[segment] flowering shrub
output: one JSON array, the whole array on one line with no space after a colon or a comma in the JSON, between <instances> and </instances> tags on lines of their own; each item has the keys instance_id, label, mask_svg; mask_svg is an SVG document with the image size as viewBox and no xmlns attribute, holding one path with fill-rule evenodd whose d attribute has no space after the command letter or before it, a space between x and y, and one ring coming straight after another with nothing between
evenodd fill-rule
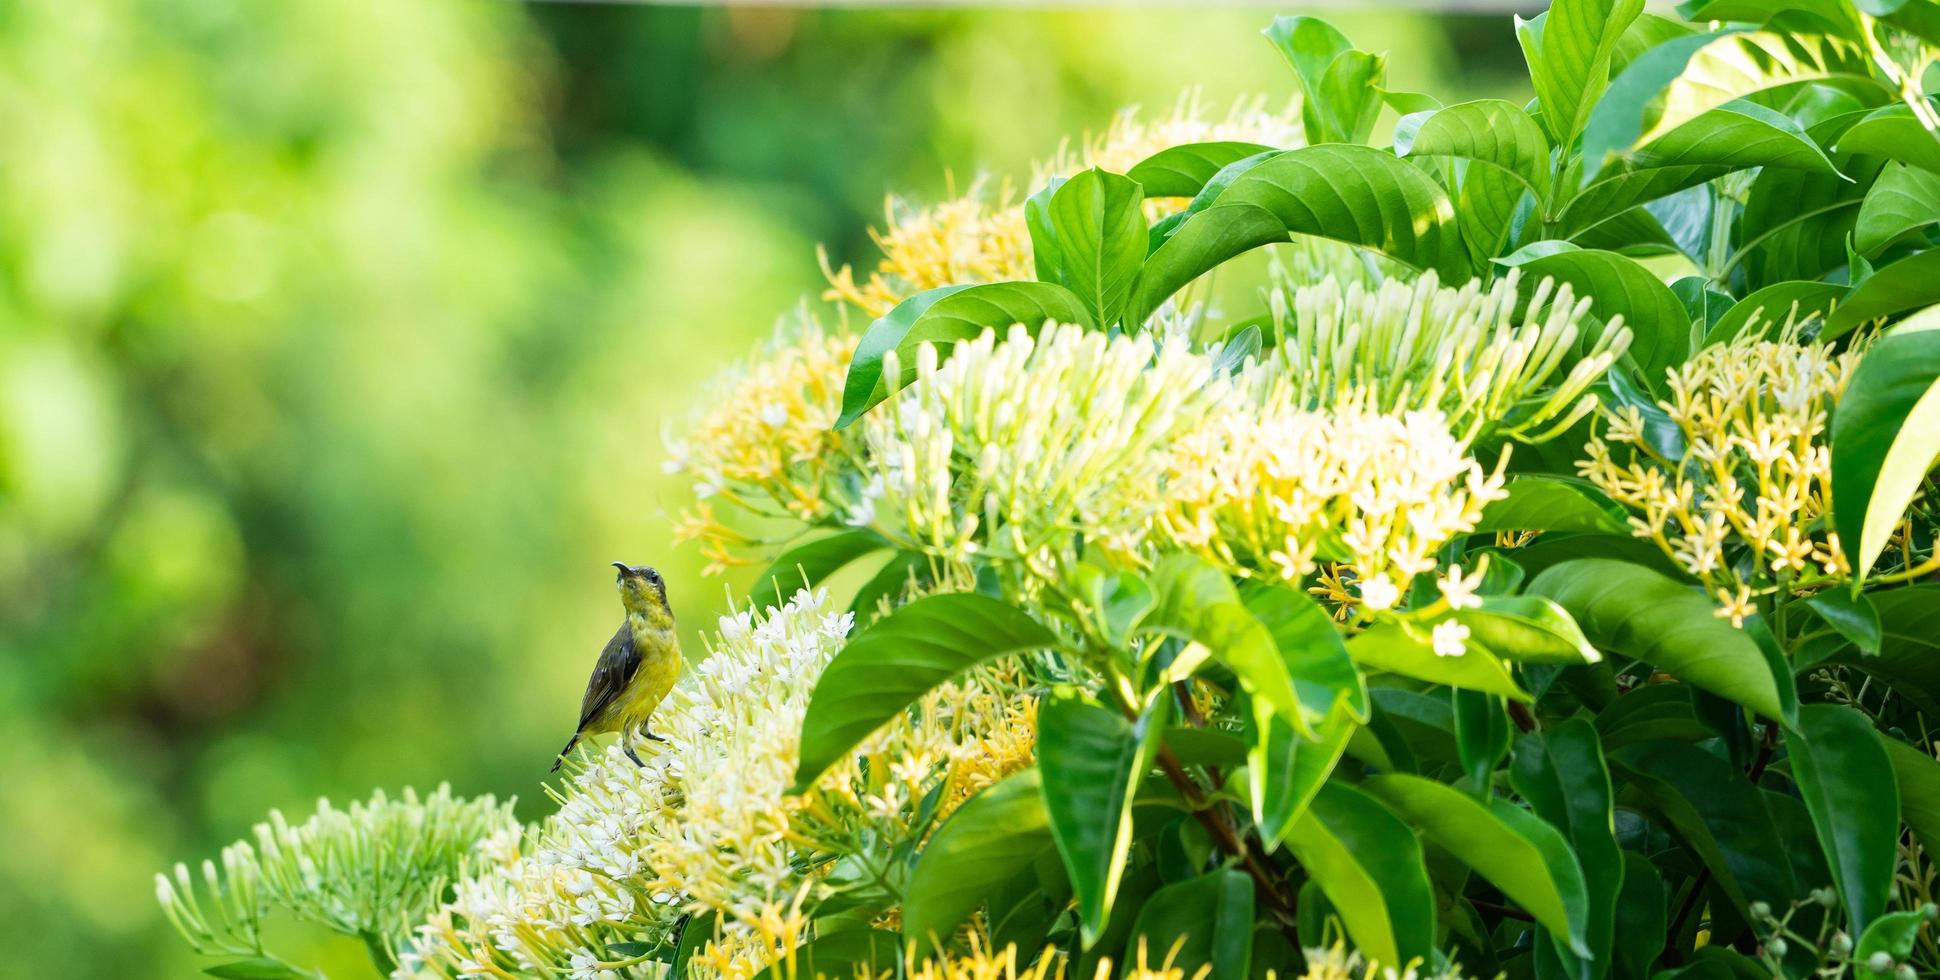
<instances>
[{"instance_id":1,"label":"flowering shrub","mask_svg":"<svg viewBox=\"0 0 1940 980\"><path fill-rule=\"evenodd\" d=\"M1940 37L1935 3L1691 4L1702 25L1641 13L1639 3L1562 0L1518 29L1537 100L1453 104L1385 87L1383 61L1313 18L1282 18L1267 30L1298 79L1297 113L1246 102L1222 123L1201 121L1192 105L1149 127L1128 116L1040 168L1023 200L989 180L940 205L892 207L878 267L830 271L831 322L869 321L858 335L803 320L731 377L671 452L696 494L682 528L715 562L770 561L744 612L723 619L658 714L642 765L610 747L573 760L554 815L518 832L491 801L384 799L225 851L222 868L160 880L164 908L224 977L297 975L264 949L257 924L273 905L364 938L395 976L1086 978L1917 976L1940 967L1933 929L1940 776L1931 741L1940 700L1940 520L1929 477L1940 442L1939 118L1919 83ZM1285 253L1259 285L1260 310L1228 312L1192 284L1239 254L1272 244ZM1386 106L1401 111L1393 149L1363 145Z\"/></svg>"}]
</instances>

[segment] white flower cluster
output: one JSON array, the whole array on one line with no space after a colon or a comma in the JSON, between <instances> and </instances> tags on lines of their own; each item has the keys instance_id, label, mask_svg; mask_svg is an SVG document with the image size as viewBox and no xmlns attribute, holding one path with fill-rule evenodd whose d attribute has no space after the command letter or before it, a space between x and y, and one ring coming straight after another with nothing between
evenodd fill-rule
<instances>
[{"instance_id":1,"label":"white flower cluster","mask_svg":"<svg viewBox=\"0 0 1940 980\"><path fill-rule=\"evenodd\" d=\"M1267 574L1291 581L1312 574L1321 560L1351 564L1359 581L1359 603L1372 612L1394 608L1412 577L1434 569L1436 548L1477 525L1484 505L1503 495L1501 476L1486 474L1447 429L1439 412L1383 413L1346 404L1325 412L1303 409L1275 381L1251 411L1223 411L1211 424L1177 439L1166 459L1166 506L1157 520L1161 535L1171 545L1203 555L1240 575Z\"/></svg>"},{"instance_id":2,"label":"white flower cluster","mask_svg":"<svg viewBox=\"0 0 1940 980\"><path fill-rule=\"evenodd\" d=\"M1030 707L1019 688L993 680L945 686L909 718L885 727L859 749L870 765L840 764L806 795L789 795L798 759L801 724L816 679L851 629L851 614L830 609L826 593L801 591L780 609L723 617L708 650L656 712L654 729L667 741L641 747L641 767L611 747L563 788L560 811L529 834L527 855L458 885L455 898L423 925L409 967L436 975L468 977L654 968L644 956L612 956L613 943L669 944L682 913L720 914L723 930L695 960L696 975L731 976L747 965L755 972L796 937L803 902L837 856L859 853L871 839L892 845L916 833L915 805L928 791L1015 770L1031 761Z\"/></svg>"},{"instance_id":3,"label":"white flower cluster","mask_svg":"<svg viewBox=\"0 0 1940 980\"><path fill-rule=\"evenodd\" d=\"M956 345L946 361L930 346L920 347L916 381L865 417L867 475L865 505L849 517L902 543L954 561L984 560L1022 564L1032 578L1050 579L1075 556L1076 540L1124 555L1141 549L1152 516L1162 504L1163 447L1199 426L1233 391L1207 357L1191 352L1182 341L1162 342L1143 336L1111 336L1073 326L1047 324L1035 338L1020 325L1000 340L995 331Z\"/></svg>"},{"instance_id":4,"label":"white flower cluster","mask_svg":"<svg viewBox=\"0 0 1940 980\"><path fill-rule=\"evenodd\" d=\"M1613 320L1580 353L1576 352L1590 300L1574 298L1571 287L1542 280L1525 303L1520 297L1515 272L1484 289L1477 279L1458 288L1444 287L1432 271L1409 283L1391 279L1372 290L1355 281L1344 287L1334 278L1268 293L1280 343L1269 359L1281 369L1296 402L1323 409L1354 393L1381 411L1434 410L1445 414L1449 429L1465 444L1493 435L1538 442L1559 434L1594 409L1597 399L1586 391L1630 345L1631 332ZM1566 359L1574 361L1558 380Z\"/></svg>"}]
</instances>

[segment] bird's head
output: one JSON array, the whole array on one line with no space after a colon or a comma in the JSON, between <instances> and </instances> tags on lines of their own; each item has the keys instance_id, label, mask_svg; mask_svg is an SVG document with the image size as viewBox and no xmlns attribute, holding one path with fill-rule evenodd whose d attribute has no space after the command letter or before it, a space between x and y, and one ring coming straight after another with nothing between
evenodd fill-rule
<instances>
[{"instance_id":1,"label":"bird's head","mask_svg":"<svg viewBox=\"0 0 1940 980\"><path fill-rule=\"evenodd\" d=\"M669 609L664 580L658 571L650 566L630 566L620 562L612 562L617 571L617 587L621 593L624 605L629 612L643 614L651 612L668 613Z\"/></svg>"}]
</instances>

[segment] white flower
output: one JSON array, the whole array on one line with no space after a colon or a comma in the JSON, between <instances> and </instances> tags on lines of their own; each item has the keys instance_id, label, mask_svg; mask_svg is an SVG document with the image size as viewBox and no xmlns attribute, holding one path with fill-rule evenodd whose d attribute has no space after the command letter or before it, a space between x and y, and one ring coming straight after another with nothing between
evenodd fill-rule
<instances>
[{"instance_id":1,"label":"white flower","mask_svg":"<svg viewBox=\"0 0 1940 980\"><path fill-rule=\"evenodd\" d=\"M1434 654L1443 657L1457 657L1465 655L1470 631L1468 627L1454 620L1446 620L1434 626L1432 640Z\"/></svg>"},{"instance_id":2,"label":"white flower","mask_svg":"<svg viewBox=\"0 0 1940 980\"><path fill-rule=\"evenodd\" d=\"M1437 585L1449 607L1456 610L1480 607L1482 603L1475 590L1480 586L1486 571L1487 559L1485 555L1472 575L1464 578L1459 565L1452 565L1446 574L1437 579Z\"/></svg>"},{"instance_id":3,"label":"white flower","mask_svg":"<svg viewBox=\"0 0 1940 980\"><path fill-rule=\"evenodd\" d=\"M1374 576L1360 583L1360 598L1366 607L1375 611L1381 611L1393 608L1400 598L1400 590L1389 577L1384 574Z\"/></svg>"}]
</instances>

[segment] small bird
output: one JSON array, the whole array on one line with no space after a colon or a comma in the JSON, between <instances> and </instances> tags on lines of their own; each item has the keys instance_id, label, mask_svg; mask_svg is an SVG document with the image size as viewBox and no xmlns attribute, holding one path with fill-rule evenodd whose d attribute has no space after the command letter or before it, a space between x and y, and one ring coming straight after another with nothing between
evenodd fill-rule
<instances>
[{"instance_id":1,"label":"small bird","mask_svg":"<svg viewBox=\"0 0 1940 980\"><path fill-rule=\"evenodd\" d=\"M666 741L645 728L652 713L672 688L680 670L682 657L664 581L655 568L614 562L626 617L599 657L583 697L577 730L552 767L555 772L583 736L620 731L623 751L638 765L644 765L631 744L636 728L647 740Z\"/></svg>"}]
</instances>

